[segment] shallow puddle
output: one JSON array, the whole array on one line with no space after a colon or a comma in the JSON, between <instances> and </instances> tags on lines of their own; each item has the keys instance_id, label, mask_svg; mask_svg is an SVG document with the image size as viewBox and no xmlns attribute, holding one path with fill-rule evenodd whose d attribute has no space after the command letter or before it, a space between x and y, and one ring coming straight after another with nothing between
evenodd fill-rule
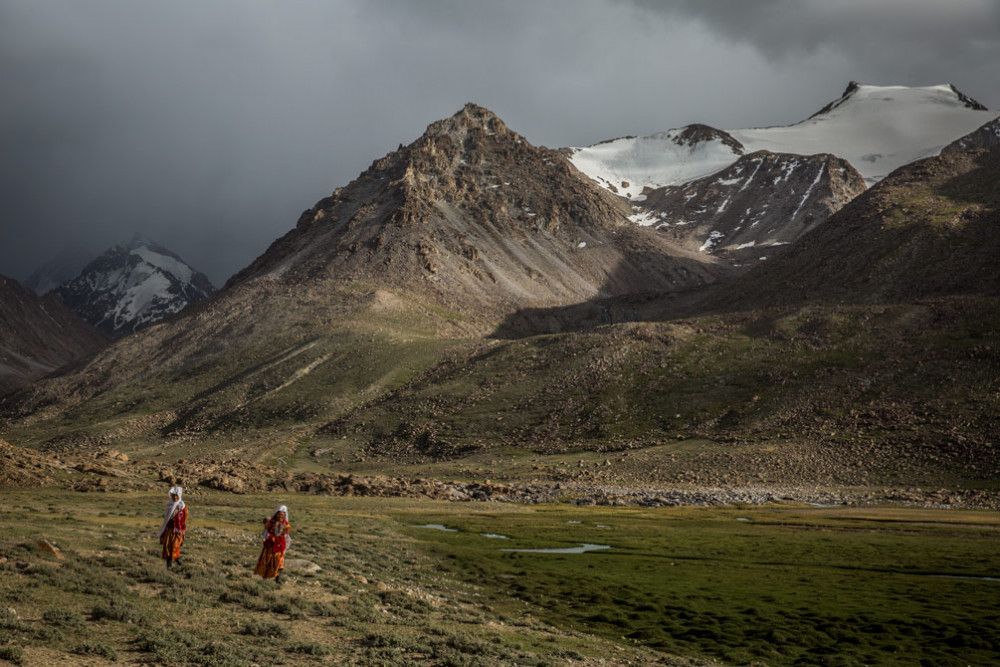
<instances>
[{"instance_id":1,"label":"shallow puddle","mask_svg":"<svg viewBox=\"0 0 1000 667\"><path fill-rule=\"evenodd\" d=\"M418 525L415 527L437 530L445 532L459 532L458 529L448 527L442 524L436 524L430 523L428 524Z\"/></svg>"},{"instance_id":2,"label":"shallow puddle","mask_svg":"<svg viewBox=\"0 0 1000 667\"><path fill-rule=\"evenodd\" d=\"M503 552L530 553L559 554L581 554L586 552L606 550L612 547L608 545L588 544L586 543L576 547L532 548L510 549L502 549Z\"/></svg>"},{"instance_id":3,"label":"shallow puddle","mask_svg":"<svg viewBox=\"0 0 1000 667\"><path fill-rule=\"evenodd\" d=\"M505 540L510 538L505 535L494 533L481 533L481 536L491 539L501 539Z\"/></svg>"}]
</instances>

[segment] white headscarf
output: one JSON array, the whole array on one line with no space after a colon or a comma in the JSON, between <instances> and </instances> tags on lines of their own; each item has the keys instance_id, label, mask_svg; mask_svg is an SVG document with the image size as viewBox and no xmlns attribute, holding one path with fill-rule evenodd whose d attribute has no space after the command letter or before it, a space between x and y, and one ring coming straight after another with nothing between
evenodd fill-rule
<instances>
[{"instance_id":1,"label":"white headscarf","mask_svg":"<svg viewBox=\"0 0 1000 667\"><path fill-rule=\"evenodd\" d=\"M182 499L183 488L179 486L172 486L168 493L168 500L165 511L164 519L159 532L157 536L162 536L166 530L168 524L171 518L178 512L187 507ZM175 502L172 497L175 495L179 498Z\"/></svg>"},{"instance_id":2,"label":"white headscarf","mask_svg":"<svg viewBox=\"0 0 1000 667\"><path fill-rule=\"evenodd\" d=\"M288 521L288 510L286 505L279 505L276 509L272 517L280 512L285 514L285 520ZM285 533L285 541L286 551L290 547L292 539L289 534ZM262 539L268 539L268 531L266 527L262 535Z\"/></svg>"}]
</instances>

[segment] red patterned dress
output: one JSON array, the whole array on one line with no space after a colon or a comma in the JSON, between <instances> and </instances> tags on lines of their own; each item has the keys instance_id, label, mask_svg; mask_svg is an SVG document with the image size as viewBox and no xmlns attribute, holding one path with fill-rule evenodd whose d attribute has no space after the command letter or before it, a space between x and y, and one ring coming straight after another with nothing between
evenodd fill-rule
<instances>
[{"instance_id":1,"label":"red patterned dress","mask_svg":"<svg viewBox=\"0 0 1000 667\"><path fill-rule=\"evenodd\" d=\"M160 537L160 542L162 546L162 559L169 561L177 561L181 556L181 548L185 537L188 514L188 510L186 504L173 513Z\"/></svg>"},{"instance_id":2,"label":"red patterned dress","mask_svg":"<svg viewBox=\"0 0 1000 667\"><path fill-rule=\"evenodd\" d=\"M274 516L267 520L264 535L264 544L255 569L255 573L266 579L275 578L280 575L284 565L284 557L290 541L290 525L284 512L276 512Z\"/></svg>"}]
</instances>

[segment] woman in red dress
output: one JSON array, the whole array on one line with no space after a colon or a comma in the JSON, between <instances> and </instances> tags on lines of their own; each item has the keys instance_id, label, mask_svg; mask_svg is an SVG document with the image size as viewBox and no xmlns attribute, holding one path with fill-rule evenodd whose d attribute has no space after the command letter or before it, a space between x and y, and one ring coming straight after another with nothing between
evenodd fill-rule
<instances>
[{"instance_id":1,"label":"woman in red dress","mask_svg":"<svg viewBox=\"0 0 1000 667\"><path fill-rule=\"evenodd\" d=\"M291 543L290 530L290 524L288 520L288 511L286 505L280 505L270 519L264 519L263 547L255 569L255 573L266 579L274 578L277 584L282 584L281 576L284 565L284 555Z\"/></svg>"},{"instance_id":2,"label":"woman in red dress","mask_svg":"<svg viewBox=\"0 0 1000 667\"><path fill-rule=\"evenodd\" d=\"M161 556L165 561L168 570L175 563L179 564L181 553L181 548L185 538L188 513L186 505L182 499L183 487L176 486L169 489L169 499L166 506L164 520L159 533L159 540L162 546Z\"/></svg>"}]
</instances>

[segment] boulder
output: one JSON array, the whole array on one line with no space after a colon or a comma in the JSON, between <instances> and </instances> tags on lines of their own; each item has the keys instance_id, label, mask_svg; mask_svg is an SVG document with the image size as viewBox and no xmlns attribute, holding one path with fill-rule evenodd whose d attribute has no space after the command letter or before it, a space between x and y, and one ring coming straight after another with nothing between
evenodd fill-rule
<instances>
[{"instance_id":1,"label":"boulder","mask_svg":"<svg viewBox=\"0 0 1000 667\"><path fill-rule=\"evenodd\" d=\"M322 571L322 568L317 564L309 560L297 558L285 559L285 567L287 571L303 574L317 574Z\"/></svg>"},{"instance_id":2,"label":"boulder","mask_svg":"<svg viewBox=\"0 0 1000 667\"><path fill-rule=\"evenodd\" d=\"M39 550L50 555L59 560L64 560L64 557L60 549L46 539L39 539L36 544Z\"/></svg>"}]
</instances>

